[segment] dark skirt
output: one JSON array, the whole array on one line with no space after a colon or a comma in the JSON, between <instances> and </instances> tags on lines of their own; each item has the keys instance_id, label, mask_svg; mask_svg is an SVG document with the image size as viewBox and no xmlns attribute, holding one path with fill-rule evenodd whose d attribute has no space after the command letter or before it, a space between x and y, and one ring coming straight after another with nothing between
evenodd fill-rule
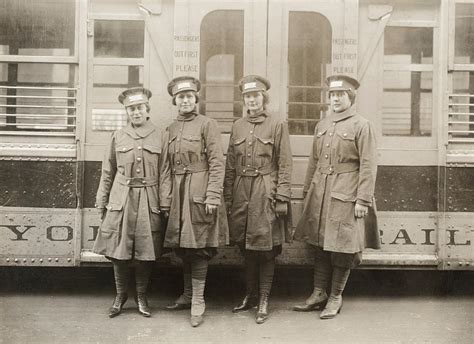
<instances>
[{"instance_id":1,"label":"dark skirt","mask_svg":"<svg viewBox=\"0 0 474 344\"><path fill-rule=\"evenodd\" d=\"M183 260L191 260L195 257L200 257L198 258L209 260L213 258L213 257L217 255L217 248L211 247L207 247L205 248L174 248L173 251L177 256Z\"/></svg>"},{"instance_id":2,"label":"dark skirt","mask_svg":"<svg viewBox=\"0 0 474 344\"><path fill-rule=\"evenodd\" d=\"M266 260L270 260L273 259L282 253L282 245L273 246L272 250L265 251L245 249L245 245L238 245L239 248L242 255L247 259L253 259L261 257Z\"/></svg>"}]
</instances>

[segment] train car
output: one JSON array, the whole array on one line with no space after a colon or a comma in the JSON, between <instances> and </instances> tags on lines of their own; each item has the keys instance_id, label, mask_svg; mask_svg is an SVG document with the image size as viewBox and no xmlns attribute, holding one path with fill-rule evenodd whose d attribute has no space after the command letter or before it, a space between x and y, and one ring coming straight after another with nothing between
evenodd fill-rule
<instances>
[{"instance_id":1,"label":"train car","mask_svg":"<svg viewBox=\"0 0 474 344\"><path fill-rule=\"evenodd\" d=\"M218 120L226 148L232 122L243 114L237 82L243 75L254 73L266 76L273 85L270 91L270 112L288 121L294 158L293 192L292 201L295 227L302 211L302 186L315 124L326 115L328 100L324 82L327 75L342 73L356 77L361 83L356 102L358 111L375 125L377 134L379 163L376 191L382 249L365 251L361 268L443 269L474 269L474 1L470 0L135 0L0 0L0 266L85 266L106 263L106 258L90 252L101 221L93 206L99 180L104 147L112 132L126 124L126 115L116 97L125 88L142 85L152 90L151 117L155 124L165 129L176 114L166 90L167 81L178 75L193 75L202 81L200 112ZM309 252L303 243L286 244L278 262L284 265L304 265L312 263ZM235 247L221 248L213 264L234 265L242 263ZM164 262L174 264L172 257Z\"/></svg>"}]
</instances>

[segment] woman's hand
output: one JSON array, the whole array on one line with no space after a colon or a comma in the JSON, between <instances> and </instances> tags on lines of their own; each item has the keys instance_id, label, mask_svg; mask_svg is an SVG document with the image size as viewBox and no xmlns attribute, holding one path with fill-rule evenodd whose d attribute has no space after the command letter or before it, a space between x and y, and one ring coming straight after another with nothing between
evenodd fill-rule
<instances>
[{"instance_id":1,"label":"woman's hand","mask_svg":"<svg viewBox=\"0 0 474 344\"><path fill-rule=\"evenodd\" d=\"M106 213L106 208L97 208L97 211L100 217L100 219L102 222L104 218Z\"/></svg>"},{"instance_id":2,"label":"woman's hand","mask_svg":"<svg viewBox=\"0 0 474 344\"><path fill-rule=\"evenodd\" d=\"M281 201L277 199L275 202L275 211L276 217L285 216L288 214L288 206L287 202Z\"/></svg>"},{"instance_id":3,"label":"woman's hand","mask_svg":"<svg viewBox=\"0 0 474 344\"><path fill-rule=\"evenodd\" d=\"M355 206L355 217L357 218L361 218L365 217L368 213L368 206L363 205L356 203Z\"/></svg>"},{"instance_id":4,"label":"woman's hand","mask_svg":"<svg viewBox=\"0 0 474 344\"><path fill-rule=\"evenodd\" d=\"M209 204L208 205L206 202L205 207L206 214L213 214L217 212L217 205Z\"/></svg>"}]
</instances>

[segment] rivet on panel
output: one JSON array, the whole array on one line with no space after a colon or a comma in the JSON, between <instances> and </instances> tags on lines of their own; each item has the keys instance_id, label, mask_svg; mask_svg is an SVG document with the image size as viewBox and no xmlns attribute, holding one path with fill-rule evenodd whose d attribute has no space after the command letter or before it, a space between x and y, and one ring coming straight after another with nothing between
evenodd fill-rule
<instances>
[{"instance_id":1,"label":"rivet on panel","mask_svg":"<svg viewBox=\"0 0 474 344\"><path fill-rule=\"evenodd\" d=\"M23 262L25 262L26 264L27 260L26 257L25 259L24 257Z\"/></svg>"},{"instance_id":2,"label":"rivet on panel","mask_svg":"<svg viewBox=\"0 0 474 344\"><path fill-rule=\"evenodd\" d=\"M59 258L55 258L55 261L58 262L59 260Z\"/></svg>"},{"instance_id":3,"label":"rivet on panel","mask_svg":"<svg viewBox=\"0 0 474 344\"><path fill-rule=\"evenodd\" d=\"M31 262L34 263L35 261L34 257L33 259L32 257Z\"/></svg>"},{"instance_id":4,"label":"rivet on panel","mask_svg":"<svg viewBox=\"0 0 474 344\"><path fill-rule=\"evenodd\" d=\"M52 260L52 258L48 258L48 261L51 262Z\"/></svg>"},{"instance_id":5,"label":"rivet on panel","mask_svg":"<svg viewBox=\"0 0 474 344\"><path fill-rule=\"evenodd\" d=\"M39 261L40 261L41 264L43 261L43 259L41 257Z\"/></svg>"},{"instance_id":6,"label":"rivet on panel","mask_svg":"<svg viewBox=\"0 0 474 344\"><path fill-rule=\"evenodd\" d=\"M71 262L71 258L68 258L67 261L70 262Z\"/></svg>"},{"instance_id":7,"label":"rivet on panel","mask_svg":"<svg viewBox=\"0 0 474 344\"><path fill-rule=\"evenodd\" d=\"M6 261L9 262L11 260L8 258L6 258Z\"/></svg>"},{"instance_id":8,"label":"rivet on panel","mask_svg":"<svg viewBox=\"0 0 474 344\"><path fill-rule=\"evenodd\" d=\"M16 262L18 262L18 259L16 258L13 260Z\"/></svg>"}]
</instances>

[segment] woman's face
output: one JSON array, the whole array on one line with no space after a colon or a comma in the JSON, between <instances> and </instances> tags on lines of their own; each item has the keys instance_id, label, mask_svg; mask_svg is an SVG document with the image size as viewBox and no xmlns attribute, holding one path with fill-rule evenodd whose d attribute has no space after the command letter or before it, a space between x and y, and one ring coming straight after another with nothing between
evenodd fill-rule
<instances>
[{"instance_id":1,"label":"woman's face","mask_svg":"<svg viewBox=\"0 0 474 344\"><path fill-rule=\"evenodd\" d=\"M343 91L331 91L329 94L330 101L333 112L338 113L342 112L348 109L351 105L351 101L347 92Z\"/></svg>"},{"instance_id":2,"label":"woman's face","mask_svg":"<svg viewBox=\"0 0 474 344\"><path fill-rule=\"evenodd\" d=\"M189 113L193 111L194 111L196 103L196 97L194 92L192 91L183 91L185 92L178 93L176 96L175 101L177 106L180 113Z\"/></svg>"},{"instance_id":3,"label":"woman's face","mask_svg":"<svg viewBox=\"0 0 474 344\"><path fill-rule=\"evenodd\" d=\"M250 92L246 93L243 95L244 103L246 107L250 112L254 112L254 113L262 111L264 106L264 98L262 92L256 91L254 92Z\"/></svg>"},{"instance_id":4,"label":"woman's face","mask_svg":"<svg viewBox=\"0 0 474 344\"><path fill-rule=\"evenodd\" d=\"M130 120L135 127L139 127L145 123L146 122L147 114L147 108L146 104L142 103L144 104L131 105L126 107L126 111L130 119Z\"/></svg>"}]
</instances>

